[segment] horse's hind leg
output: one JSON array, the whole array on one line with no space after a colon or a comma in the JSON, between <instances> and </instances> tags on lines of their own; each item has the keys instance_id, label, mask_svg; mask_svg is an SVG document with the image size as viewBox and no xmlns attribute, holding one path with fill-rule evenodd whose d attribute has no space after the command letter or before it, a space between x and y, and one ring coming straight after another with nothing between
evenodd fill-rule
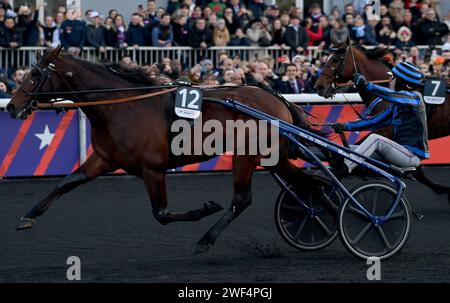
<instances>
[{"instance_id":1,"label":"horse's hind leg","mask_svg":"<svg viewBox=\"0 0 450 303\"><path fill-rule=\"evenodd\" d=\"M94 152L85 163L84 163L74 172L66 177L60 182L56 186L53 191L37 204L23 217L19 221L17 229L18 230L28 229L33 227L36 217L40 216L60 197L64 194L104 173L112 171L114 168L110 163L104 160Z\"/></svg>"},{"instance_id":2,"label":"horse's hind leg","mask_svg":"<svg viewBox=\"0 0 450 303\"><path fill-rule=\"evenodd\" d=\"M194 254L206 252L209 248L209 246L214 244L216 240L225 228L247 208L251 203L251 187L252 175L258 164L258 158L255 157L235 156L233 158L233 197L231 206L225 214L206 232L196 245Z\"/></svg>"},{"instance_id":3,"label":"horse's hind leg","mask_svg":"<svg viewBox=\"0 0 450 303\"><path fill-rule=\"evenodd\" d=\"M210 201L204 204L203 208L181 213L176 213L170 212L166 209L168 205L165 178L165 173L152 171L145 169L143 174L143 178L153 209L153 214L159 223L165 225L172 222L181 221L197 221L205 217L213 214L224 209L216 203Z\"/></svg>"}]
</instances>

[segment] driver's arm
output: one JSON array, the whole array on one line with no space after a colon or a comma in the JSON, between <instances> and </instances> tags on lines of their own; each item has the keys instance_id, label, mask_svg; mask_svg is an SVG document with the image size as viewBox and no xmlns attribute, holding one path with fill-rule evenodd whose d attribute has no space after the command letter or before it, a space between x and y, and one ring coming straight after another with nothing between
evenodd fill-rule
<instances>
[{"instance_id":1,"label":"driver's arm","mask_svg":"<svg viewBox=\"0 0 450 303\"><path fill-rule=\"evenodd\" d=\"M356 120L358 121L344 123L345 130L351 131L368 130L376 130L384 127L390 124L392 120L393 109L393 105L391 103L384 111L368 119Z\"/></svg>"},{"instance_id":2,"label":"driver's arm","mask_svg":"<svg viewBox=\"0 0 450 303\"><path fill-rule=\"evenodd\" d=\"M414 92L404 91L395 91L385 87L374 84L369 82L366 87L367 91L372 93L378 97L389 102L394 103L405 105L410 105L415 107L419 106L420 102L420 98L418 94Z\"/></svg>"}]
</instances>

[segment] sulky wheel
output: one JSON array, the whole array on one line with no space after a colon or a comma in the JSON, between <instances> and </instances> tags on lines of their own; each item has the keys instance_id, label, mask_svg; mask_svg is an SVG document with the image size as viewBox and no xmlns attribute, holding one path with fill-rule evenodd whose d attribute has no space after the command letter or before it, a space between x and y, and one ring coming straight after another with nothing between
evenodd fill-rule
<instances>
[{"instance_id":1,"label":"sulky wheel","mask_svg":"<svg viewBox=\"0 0 450 303\"><path fill-rule=\"evenodd\" d=\"M342 196L338 192L333 189L327 189L328 195L335 205L324 207L323 201L319 198L315 198L310 194L305 195L297 191L294 192L308 207L307 209L302 205L285 190L281 191L277 199L274 215L276 224L278 231L282 237L288 244L297 249L304 250L319 250L331 244L336 238L338 234L336 223L336 213L338 206L342 200ZM292 186L288 187L292 190Z\"/></svg>"},{"instance_id":2,"label":"sulky wheel","mask_svg":"<svg viewBox=\"0 0 450 303\"><path fill-rule=\"evenodd\" d=\"M377 257L381 259L386 259L397 253L403 246L406 242L410 232L411 216L411 211L407 200L403 195L400 201L388 220L378 226L348 199L341 205L338 216L338 226L341 239L344 245L350 252L358 257L366 259L370 257ZM373 215L379 218L387 215L396 198L397 190L389 184L382 182L375 182L358 186L350 192L355 199L367 210Z\"/></svg>"}]
</instances>

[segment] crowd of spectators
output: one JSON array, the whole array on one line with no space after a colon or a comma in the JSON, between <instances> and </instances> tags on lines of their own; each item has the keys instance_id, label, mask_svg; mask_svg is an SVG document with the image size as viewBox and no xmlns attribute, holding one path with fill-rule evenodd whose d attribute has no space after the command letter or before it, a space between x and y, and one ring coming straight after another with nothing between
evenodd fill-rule
<instances>
[{"instance_id":1,"label":"crowd of spectators","mask_svg":"<svg viewBox=\"0 0 450 303\"><path fill-rule=\"evenodd\" d=\"M165 58L160 62L151 62L142 66L153 74L163 74L173 78L182 78L196 83L217 84L244 84L265 85L285 93L314 92L314 85L327 59L326 54L308 61L308 46L317 46L324 48L335 46L350 39L361 46L393 47L393 61L410 61L419 66L428 74L448 75L450 56L450 11L444 16L439 10L439 0L382 0L379 14L372 14L366 0L354 0L345 6L344 12L334 7L329 15L325 14L319 4L313 3L306 12L295 6L283 7L276 5L266 5L263 0L168 0L167 7L157 7L155 0L150 0L144 5L139 5L131 16L127 16L128 23L118 10L112 9L107 13L88 10L83 12L60 5L54 15L46 15L43 25L38 20L38 8L22 5L14 10L5 0L0 0L0 46L4 48L18 48L22 46L42 46L53 48L61 44L65 50L75 55L80 55L84 46L95 47L100 54L106 52L107 47L122 48L189 46L198 49L206 49L212 46L256 46L260 47L277 46L283 49L291 49L279 58L263 57L248 61L241 60L239 55L231 57L225 52L221 53L216 67L209 58L200 58L196 66L185 66L177 60ZM0 94L9 95L19 84L27 67L20 67L0 83ZM122 60L122 64L137 65L126 54ZM430 45L429 51L419 51L416 45ZM434 46L443 46L437 50Z\"/></svg>"}]
</instances>

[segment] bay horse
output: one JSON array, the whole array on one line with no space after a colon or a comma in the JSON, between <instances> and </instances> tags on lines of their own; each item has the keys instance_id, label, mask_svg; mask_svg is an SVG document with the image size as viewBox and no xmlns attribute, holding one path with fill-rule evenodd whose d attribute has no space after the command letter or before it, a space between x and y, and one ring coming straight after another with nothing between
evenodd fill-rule
<instances>
[{"instance_id":1,"label":"bay horse","mask_svg":"<svg viewBox=\"0 0 450 303\"><path fill-rule=\"evenodd\" d=\"M326 98L331 98L338 87L338 84L348 83L356 72L363 74L368 81L376 81L383 80L387 84L392 76L389 64L381 58L389 51L386 49L380 49L372 51L365 50L359 47L355 47L350 43L347 42L332 50L327 62L324 66L323 70L315 85L318 94ZM427 115L428 135L430 140L443 137L450 135L450 104L449 93L447 89L446 100L443 104L437 105L426 104L427 110ZM416 179L430 188L436 193L440 195L447 194L449 203L450 203L450 187L437 184L425 176L422 164L412 173ZM369 108L376 96L364 90L357 89L365 105ZM371 111L372 114L376 114L385 110L389 103L385 101L376 104ZM388 138L392 138L392 127L389 126L375 132Z\"/></svg>"},{"instance_id":2,"label":"bay horse","mask_svg":"<svg viewBox=\"0 0 450 303\"><path fill-rule=\"evenodd\" d=\"M222 210L221 206L214 202L206 202L202 208L185 212L173 212L168 210L168 200L166 188L166 173L169 169L210 159L215 156L203 154L191 156L187 155L175 156L171 150L171 125L175 118L173 93L164 93L140 101L110 105L101 105L81 108L91 123L92 130L91 139L94 152L79 168L65 178L43 199L32 208L19 222L18 230L32 228L37 217L42 215L58 198L77 187L90 181L103 174L121 169L142 179L151 202L153 215L159 223L164 224L180 221L196 221ZM56 96L52 92L75 102L93 102L111 97L111 93L105 93L100 90L112 89L148 87L149 83L155 87L161 84L157 79L151 80L139 73L114 72L106 65L99 65L61 52L61 47L39 56L36 64L25 78L20 88L12 97L7 109L13 118L26 119L39 104L47 104ZM253 173L263 157L260 153L256 155L234 155L232 160L233 196L230 208L223 215L203 236L197 243L195 249L196 253L206 252L215 242L223 230L251 204L251 183ZM285 121L317 133L309 124L300 108L291 105L270 92L254 87L239 86L204 90L204 96L223 100L229 98L233 99ZM268 169L281 175L289 183L297 183L306 190L319 183L291 163L288 158L289 144L285 138L279 138L279 162ZM202 114L203 123L214 118L224 125L227 120L241 120L246 121L252 118L244 114L204 100ZM127 98L135 98L139 91L123 91L116 97ZM76 93L84 90L95 91L84 94Z\"/></svg>"}]
</instances>

